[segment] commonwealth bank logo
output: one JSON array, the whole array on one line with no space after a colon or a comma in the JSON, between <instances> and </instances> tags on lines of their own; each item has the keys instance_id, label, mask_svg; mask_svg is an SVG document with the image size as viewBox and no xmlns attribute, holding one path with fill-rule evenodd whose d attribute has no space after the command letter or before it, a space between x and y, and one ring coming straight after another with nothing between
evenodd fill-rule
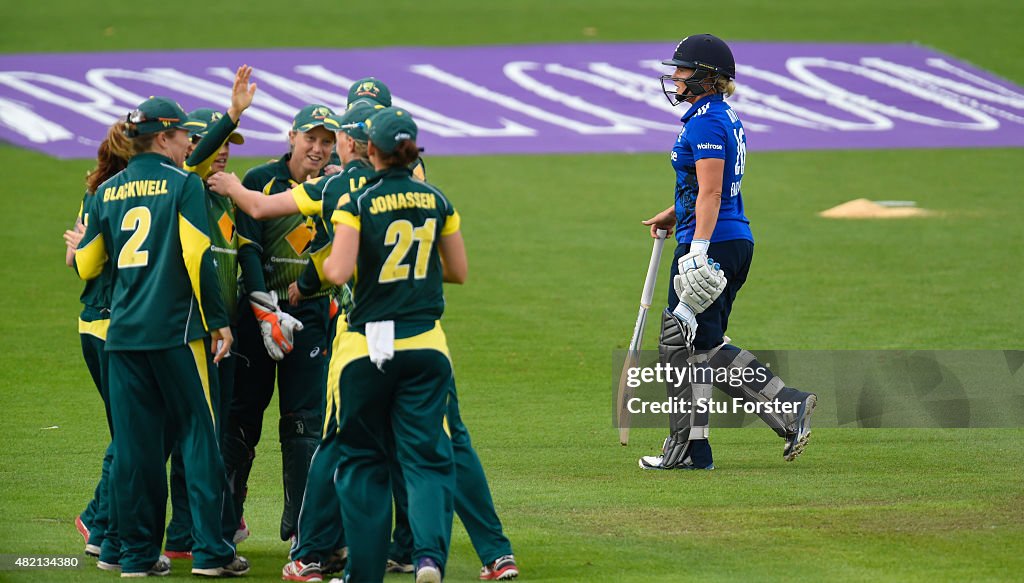
<instances>
[{"instance_id":1,"label":"commonwealth bank logo","mask_svg":"<svg viewBox=\"0 0 1024 583\"><path fill-rule=\"evenodd\" d=\"M308 222L299 225L286 235L285 239L289 244L297 256L300 256L309 249L308 248L313 238L313 224L311 220L306 221Z\"/></svg>"},{"instance_id":2,"label":"commonwealth bank logo","mask_svg":"<svg viewBox=\"0 0 1024 583\"><path fill-rule=\"evenodd\" d=\"M217 222L218 227L225 241L229 242L233 242L235 237L236 232L235 225L229 214L225 211Z\"/></svg>"}]
</instances>

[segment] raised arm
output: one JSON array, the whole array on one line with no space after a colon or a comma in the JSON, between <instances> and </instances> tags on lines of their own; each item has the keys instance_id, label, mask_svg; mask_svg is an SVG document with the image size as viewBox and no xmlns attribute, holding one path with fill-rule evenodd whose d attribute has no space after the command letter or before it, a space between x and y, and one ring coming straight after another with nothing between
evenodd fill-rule
<instances>
[{"instance_id":1,"label":"raised arm","mask_svg":"<svg viewBox=\"0 0 1024 583\"><path fill-rule=\"evenodd\" d=\"M201 178L206 178L209 173L213 162L223 145L237 127L242 112L251 105L256 89L256 85L249 82L252 72L252 68L244 65L238 68L232 89L231 105L228 110L228 115L219 119L200 141L186 161L184 165L185 170L197 173Z\"/></svg>"}]
</instances>

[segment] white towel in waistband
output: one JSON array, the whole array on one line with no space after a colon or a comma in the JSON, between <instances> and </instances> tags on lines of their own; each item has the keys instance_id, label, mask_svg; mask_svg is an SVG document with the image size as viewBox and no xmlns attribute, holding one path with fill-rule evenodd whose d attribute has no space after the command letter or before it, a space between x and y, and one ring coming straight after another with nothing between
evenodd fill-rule
<instances>
[{"instance_id":1,"label":"white towel in waistband","mask_svg":"<svg viewBox=\"0 0 1024 583\"><path fill-rule=\"evenodd\" d=\"M383 365L394 356L394 321L380 321L376 322L368 322L365 328L368 347L369 357L374 364L383 372Z\"/></svg>"}]
</instances>

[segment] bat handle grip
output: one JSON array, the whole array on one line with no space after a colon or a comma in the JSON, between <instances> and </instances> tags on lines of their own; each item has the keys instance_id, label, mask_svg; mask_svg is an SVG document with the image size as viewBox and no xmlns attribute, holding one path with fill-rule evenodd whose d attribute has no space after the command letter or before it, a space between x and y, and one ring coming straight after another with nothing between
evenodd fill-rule
<instances>
[{"instance_id":1,"label":"bat handle grip","mask_svg":"<svg viewBox=\"0 0 1024 583\"><path fill-rule=\"evenodd\" d=\"M656 283L658 269L667 231L663 229L658 229L655 233L659 236L654 242L651 258L649 264L641 299L641 306L648 308L651 304Z\"/></svg>"}]
</instances>

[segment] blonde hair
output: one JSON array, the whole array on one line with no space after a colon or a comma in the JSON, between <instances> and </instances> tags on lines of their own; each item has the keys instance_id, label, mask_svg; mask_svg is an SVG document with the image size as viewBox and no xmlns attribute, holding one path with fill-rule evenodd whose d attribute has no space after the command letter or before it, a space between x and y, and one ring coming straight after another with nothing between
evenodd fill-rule
<instances>
[{"instance_id":1,"label":"blonde hair","mask_svg":"<svg viewBox=\"0 0 1024 583\"><path fill-rule=\"evenodd\" d=\"M161 134L168 134L177 131L177 128L172 128L158 132L141 135L131 138L133 154L135 155L148 152L152 150L156 137Z\"/></svg>"},{"instance_id":2,"label":"blonde hair","mask_svg":"<svg viewBox=\"0 0 1024 583\"><path fill-rule=\"evenodd\" d=\"M736 85L734 80L724 76L720 76L715 84L715 92L722 94L726 97L730 97L736 90Z\"/></svg>"},{"instance_id":3,"label":"blonde hair","mask_svg":"<svg viewBox=\"0 0 1024 583\"><path fill-rule=\"evenodd\" d=\"M357 157L364 159L368 159L368 141L363 141L357 140L353 138L354 146L353 150Z\"/></svg>"}]
</instances>

